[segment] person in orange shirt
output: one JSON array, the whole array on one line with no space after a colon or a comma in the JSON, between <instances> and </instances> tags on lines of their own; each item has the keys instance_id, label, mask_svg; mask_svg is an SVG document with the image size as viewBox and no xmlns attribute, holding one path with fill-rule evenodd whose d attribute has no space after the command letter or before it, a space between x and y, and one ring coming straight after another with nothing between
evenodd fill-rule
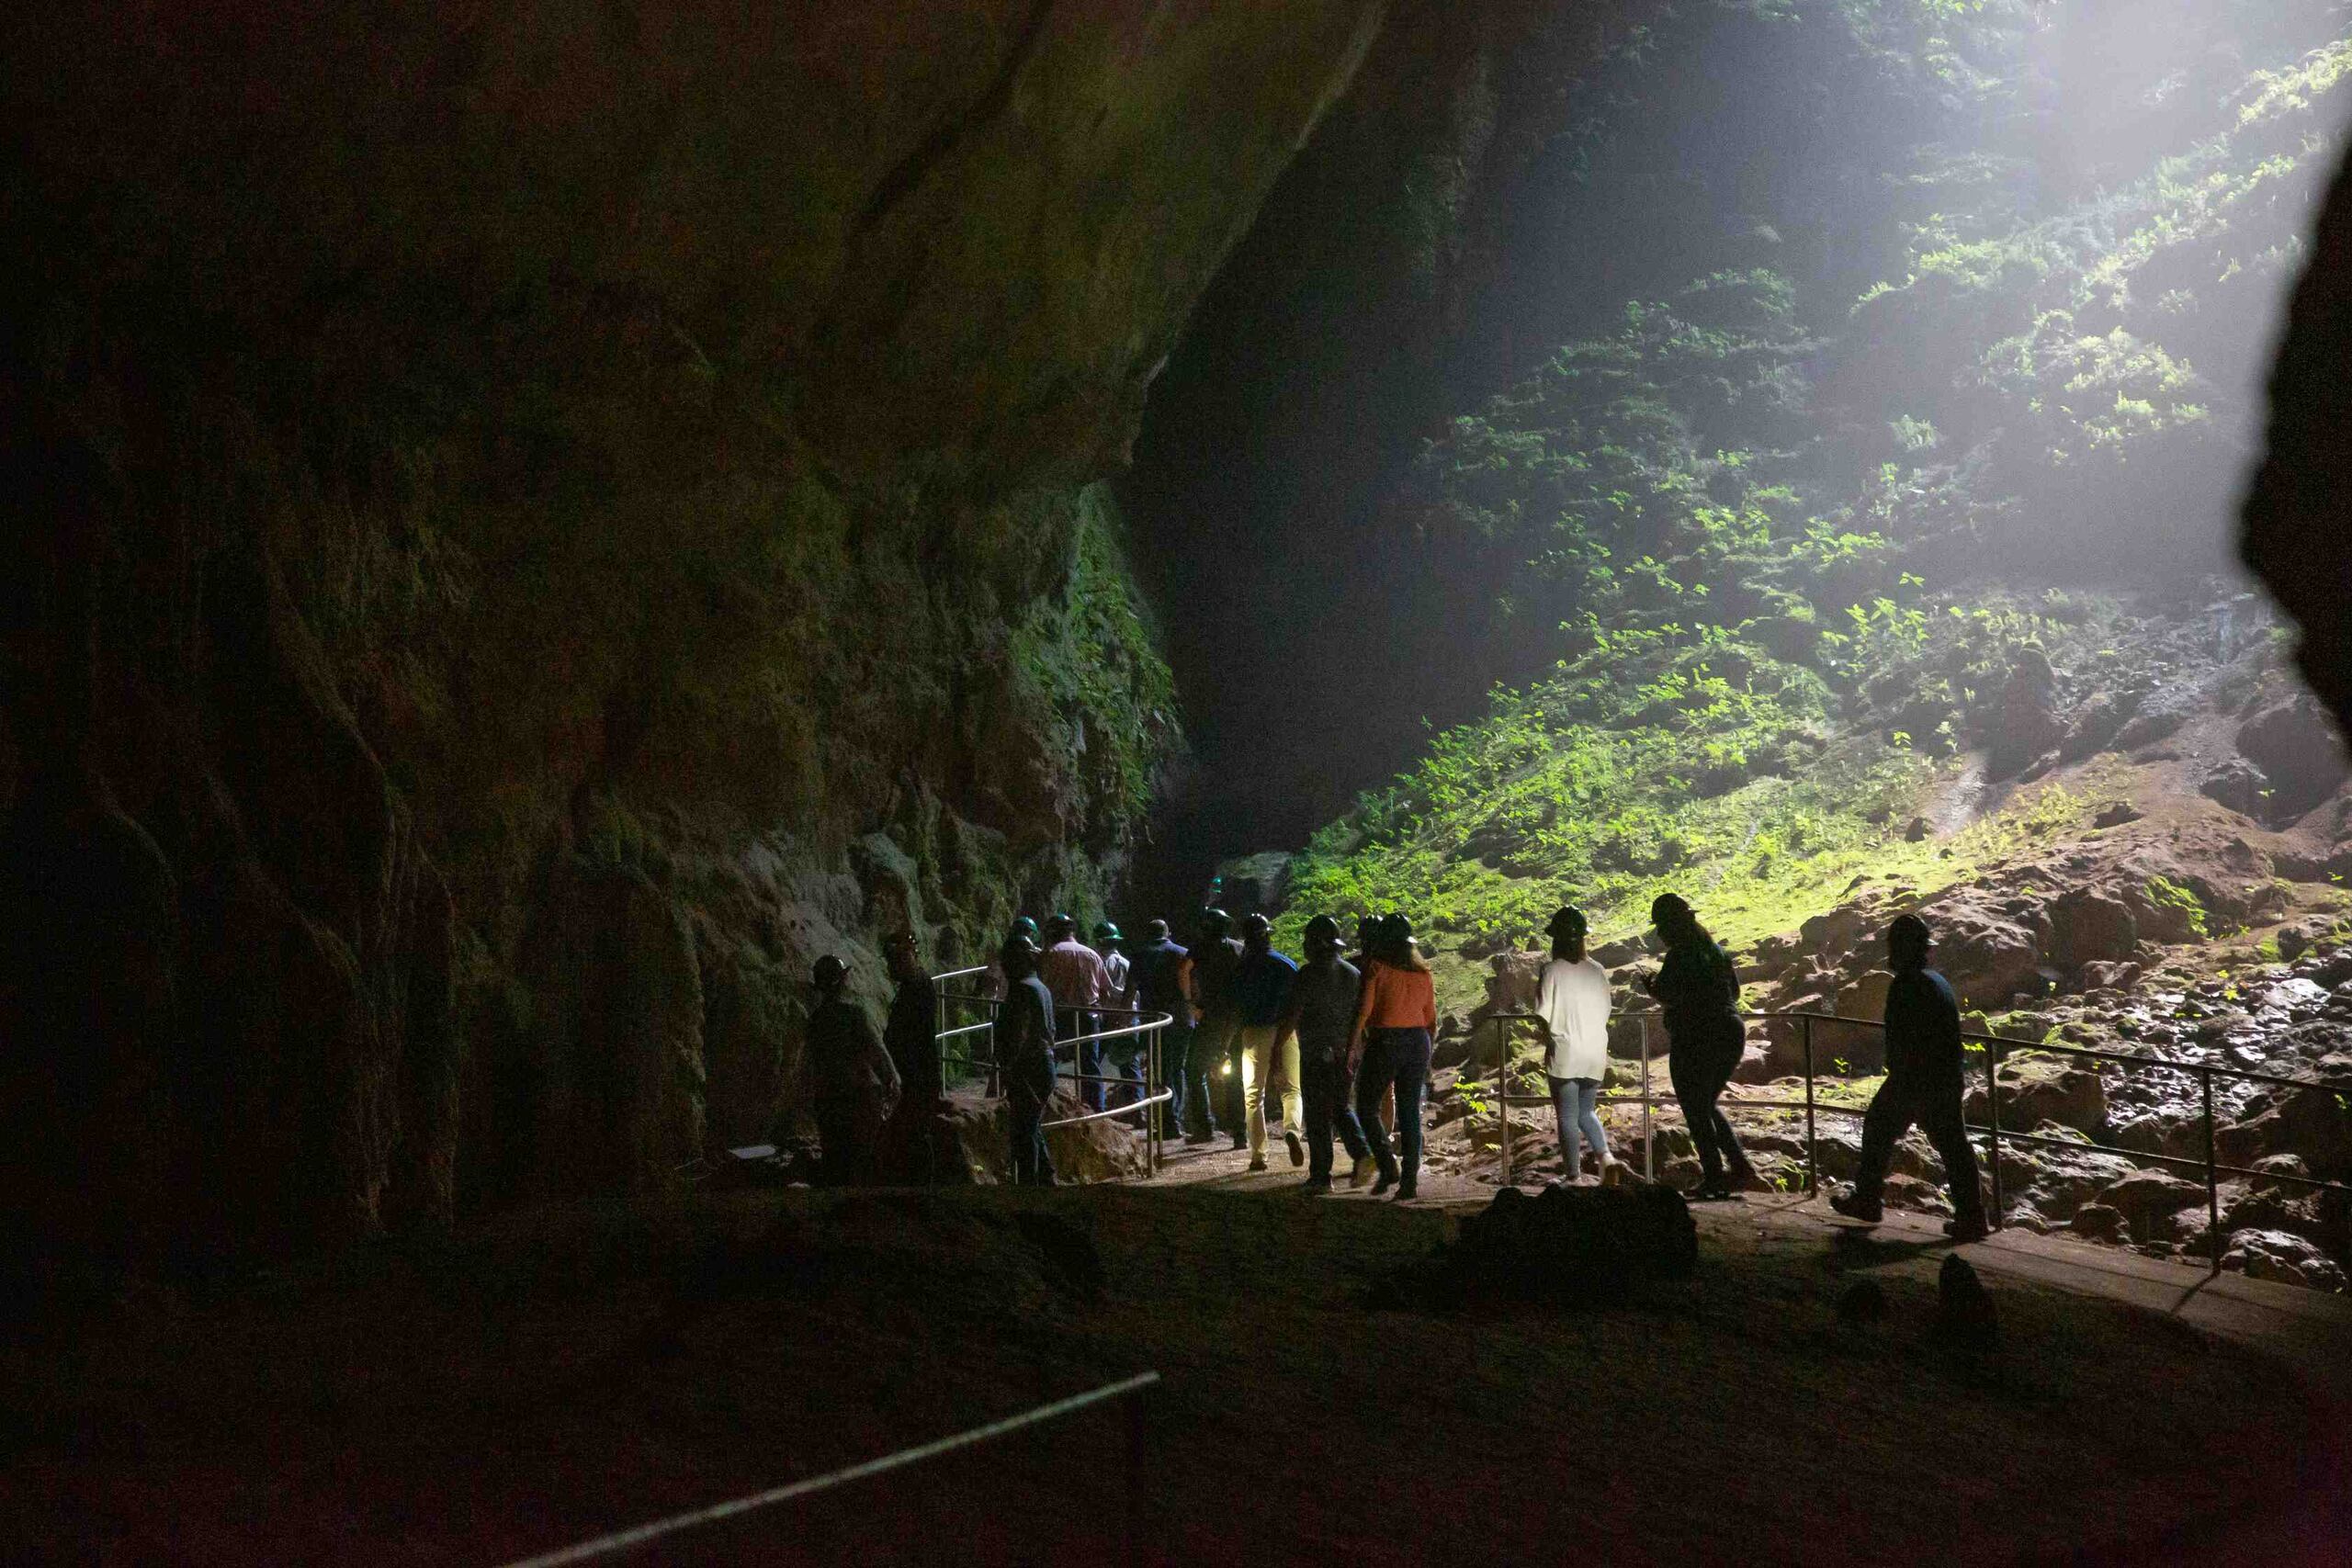
<instances>
[{"instance_id":1,"label":"person in orange shirt","mask_svg":"<svg viewBox=\"0 0 2352 1568\"><path fill-rule=\"evenodd\" d=\"M1381 1138L1370 1140L1381 1171L1372 1193L1376 1197L1394 1188L1397 1201L1415 1199L1423 1149L1422 1102L1429 1075L1435 1015L1432 976L1413 945L1409 919L1398 913L1385 918L1370 956L1349 1049L1350 1068L1357 1073L1357 1105L1360 1121L1374 1126L1383 1094L1393 1083L1401 1157Z\"/></svg>"}]
</instances>

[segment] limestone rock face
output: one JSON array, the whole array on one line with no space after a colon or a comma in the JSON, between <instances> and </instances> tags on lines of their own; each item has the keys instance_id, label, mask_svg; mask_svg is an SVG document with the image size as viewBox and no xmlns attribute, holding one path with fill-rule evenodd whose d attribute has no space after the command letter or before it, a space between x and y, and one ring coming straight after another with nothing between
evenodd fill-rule
<instances>
[{"instance_id":1,"label":"limestone rock face","mask_svg":"<svg viewBox=\"0 0 2352 1568\"><path fill-rule=\"evenodd\" d=\"M1016 0L608 8L390 0L357 28L334 6L120 7L70 0L11 16L0 58L17 203L44 220L0 225L0 339L40 368L0 386L0 887L8 918L0 1009L17 1157L107 1168L97 1193L12 1179L0 1213L81 1251L92 1235L266 1248L447 1218L455 1205L560 1192L650 1193L711 1134L755 1141L791 1103L808 963L835 952L869 1008L883 999L875 939L905 923L929 959L971 955L1022 905L1099 902L1179 736L1172 694L1131 583L1107 487L1187 310L1376 37L1378 0L1063 6Z\"/></svg>"},{"instance_id":2,"label":"limestone rock face","mask_svg":"<svg viewBox=\"0 0 2352 1568\"><path fill-rule=\"evenodd\" d=\"M2264 705L2240 726L2235 737L2238 749L2263 774L2272 794L2265 803L2267 816L2290 821L2327 799L2343 783L2350 771L2334 718L2308 694L2296 694Z\"/></svg>"}]
</instances>

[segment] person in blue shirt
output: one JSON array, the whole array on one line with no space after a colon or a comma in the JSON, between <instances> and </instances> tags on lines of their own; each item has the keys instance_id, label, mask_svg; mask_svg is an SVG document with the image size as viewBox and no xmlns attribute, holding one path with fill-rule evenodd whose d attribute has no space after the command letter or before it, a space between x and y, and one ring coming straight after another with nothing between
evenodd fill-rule
<instances>
[{"instance_id":1,"label":"person in blue shirt","mask_svg":"<svg viewBox=\"0 0 2352 1568\"><path fill-rule=\"evenodd\" d=\"M1188 1144L1207 1143L1216 1132L1209 1103L1205 1066L1193 1060L1193 1021L1190 998L1191 959L1186 948L1172 942L1167 920L1155 919L1147 924L1144 942L1132 956L1131 978L1139 1010L1146 1013L1166 1013L1171 1018L1160 1039L1161 1081L1171 1097L1160 1109L1163 1136L1184 1137ZM1187 1121L1198 1121L1200 1129L1191 1136L1185 1136Z\"/></svg>"},{"instance_id":2,"label":"person in blue shirt","mask_svg":"<svg viewBox=\"0 0 2352 1568\"><path fill-rule=\"evenodd\" d=\"M1277 1050L1282 1009L1297 967L1295 961L1272 949L1270 922L1262 913L1251 913L1243 921L1243 953L1234 974L1233 991L1240 1032L1243 1105L1252 1171L1264 1171L1267 1137L1264 1097L1270 1086L1280 1089L1285 1145L1293 1167L1304 1165L1306 1153L1299 1133L1303 1119L1298 1050L1295 1036L1281 1037L1282 1050Z\"/></svg>"},{"instance_id":3,"label":"person in blue shirt","mask_svg":"<svg viewBox=\"0 0 2352 1568\"><path fill-rule=\"evenodd\" d=\"M1891 923L1887 934L1892 978L1884 1007L1886 1078L1865 1114L1860 1164L1850 1190L1831 1200L1832 1208L1848 1217L1873 1224L1883 1217L1882 1192L1894 1145L1915 1122L1923 1127L1944 1165L1956 1215L1945 1229L1958 1243L1982 1240L1988 1233L1974 1154L1966 1134L1962 1109L1962 1046L1957 998L1946 978L1928 965L1931 932L1918 915L1904 915Z\"/></svg>"}]
</instances>

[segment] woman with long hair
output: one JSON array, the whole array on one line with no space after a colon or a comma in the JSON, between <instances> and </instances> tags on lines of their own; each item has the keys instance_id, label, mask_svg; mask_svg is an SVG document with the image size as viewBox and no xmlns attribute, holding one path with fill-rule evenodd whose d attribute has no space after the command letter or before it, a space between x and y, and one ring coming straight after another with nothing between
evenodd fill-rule
<instances>
[{"instance_id":1,"label":"woman with long hair","mask_svg":"<svg viewBox=\"0 0 2352 1568\"><path fill-rule=\"evenodd\" d=\"M1738 986L1734 964L1683 899L1669 892L1654 900L1650 917L1668 950L1661 967L1644 983L1661 1006L1668 1041L1670 1078L1701 1162L1702 1178L1690 1196L1702 1201L1730 1200L1736 1186L1753 1180L1752 1168L1717 1102L1745 1049L1745 1027L1737 1012Z\"/></svg>"},{"instance_id":2,"label":"woman with long hair","mask_svg":"<svg viewBox=\"0 0 2352 1568\"><path fill-rule=\"evenodd\" d=\"M1413 944L1409 919L1398 913L1384 919L1364 977L1349 1049L1350 1069L1356 1073L1359 1120L1373 1127L1384 1092L1394 1086L1402 1164L1385 1138L1370 1139L1381 1172L1373 1190L1375 1197L1394 1189L1396 1201L1415 1199L1423 1147L1422 1102L1428 1078L1435 1016L1432 976Z\"/></svg>"}]
</instances>

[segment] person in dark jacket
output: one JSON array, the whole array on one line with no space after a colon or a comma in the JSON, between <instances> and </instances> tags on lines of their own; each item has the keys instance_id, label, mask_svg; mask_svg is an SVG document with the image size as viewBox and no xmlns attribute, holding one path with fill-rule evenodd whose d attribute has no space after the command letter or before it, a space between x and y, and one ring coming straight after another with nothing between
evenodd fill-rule
<instances>
[{"instance_id":1,"label":"person in dark jacket","mask_svg":"<svg viewBox=\"0 0 2352 1568\"><path fill-rule=\"evenodd\" d=\"M817 997L808 1020L805 1055L813 1113L819 1128L820 1154L820 1180L829 1186L868 1182L876 1179L881 1133L899 1088L899 1077L863 1009L842 997L848 966L839 958L828 954L816 962L811 977Z\"/></svg>"},{"instance_id":2,"label":"person in dark jacket","mask_svg":"<svg viewBox=\"0 0 2352 1568\"><path fill-rule=\"evenodd\" d=\"M1660 1004L1668 1042L1670 1079L1701 1161L1702 1178L1691 1196L1703 1201L1732 1199L1736 1187L1754 1180L1753 1169L1717 1102L1745 1049L1745 1026L1738 1015L1738 983L1730 957L1699 922L1690 906L1678 896L1665 893L1653 901L1651 920L1668 947L1662 966L1644 983Z\"/></svg>"},{"instance_id":3,"label":"person in dark jacket","mask_svg":"<svg viewBox=\"0 0 2352 1568\"><path fill-rule=\"evenodd\" d=\"M1944 1164L1956 1215L1945 1230L1961 1243L1981 1240L1988 1234L1974 1153L1966 1134L1962 1109L1962 1046L1957 998L1945 977L1928 965L1931 934L1923 919L1906 914L1891 922L1887 937L1893 977L1884 1006L1886 1077L1865 1114L1860 1155L1855 1180L1848 1193L1831 1198L1832 1208L1851 1218L1874 1223L1883 1217L1882 1192L1894 1145L1915 1122L1923 1127Z\"/></svg>"},{"instance_id":4,"label":"person in dark jacket","mask_svg":"<svg viewBox=\"0 0 2352 1568\"><path fill-rule=\"evenodd\" d=\"M1190 989L1192 962L1187 949L1172 942L1167 921L1156 919L1146 924L1144 942L1132 956L1131 979L1138 1008L1146 1013L1166 1013L1171 1020L1160 1033L1160 1081L1171 1097L1160 1109L1162 1135L1185 1138L1187 1143L1204 1143L1214 1136L1215 1125L1210 1116L1204 1072L1193 1065L1192 1047L1193 1033ZM1187 1120L1199 1119L1204 1124L1197 1135L1186 1136Z\"/></svg>"},{"instance_id":5,"label":"person in dark jacket","mask_svg":"<svg viewBox=\"0 0 2352 1568\"><path fill-rule=\"evenodd\" d=\"M1037 975L1038 953L1036 944L1017 933L1007 941L999 961L1008 987L993 1035L1008 1105L1012 1179L1015 1185L1056 1185L1056 1178L1042 1130L1043 1116L1056 1082L1054 998Z\"/></svg>"},{"instance_id":6,"label":"person in dark jacket","mask_svg":"<svg viewBox=\"0 0 2352 1568\"><path fill-rule=\"evenodd\" d=\"M1274 1054L1278 1059L1295 1059L1300 1072L1304 1126L1310 1172L1304 1190L1311 1195L1331 1191L1334 1131L1353 1161L1350 1186L1360 1187L1376 1167L1352 1101L1352 1076L1349 1067L1349 1040L1358 1008L1363 976L1356 966L1340 956L1341 942L1338 922L1328 915L1317 915L1305 929L1306 961L1290 982L1280 1013ZM1287 1046L1295 1037L1295 1057L1291 1058Z\"/></svg>"},{"instance_id":7,"label":"person in dark jacket","mask_svg":"<svg viewBox=\"0 0 2352 1568\"><path fill-rule=\"evenodd\" d=\"M1238 1058L1241 1031L1239 1007L1234 983L1242 955L1241 943L1228 935L1232 920L1224 909L1213 907L1201 911L1198 939L1192 948L1192 976L1196 1029L1192 1049L1204 1075L1216 1075L1223 1086L1218 1094L1222 1118L1237 1151L1247 1145Z\"/></svg>"},{"instance_id":8,"label":"person in dark jacket","mask_svg":"<svg viewBox=\"0 0 2352 1568\"><path fill-rule=\"evenodd\" d=\"M896 986L884 1030L884 1044L901 1078L901 1094L886 1141L908 1180L927 1185L937 1179L943 1151L940 1136L944 1086L938 1038L939 1010L936 987L922 965L913 932L899 929L886 941L884 953Z\"/></svg>"}]
</instances>

